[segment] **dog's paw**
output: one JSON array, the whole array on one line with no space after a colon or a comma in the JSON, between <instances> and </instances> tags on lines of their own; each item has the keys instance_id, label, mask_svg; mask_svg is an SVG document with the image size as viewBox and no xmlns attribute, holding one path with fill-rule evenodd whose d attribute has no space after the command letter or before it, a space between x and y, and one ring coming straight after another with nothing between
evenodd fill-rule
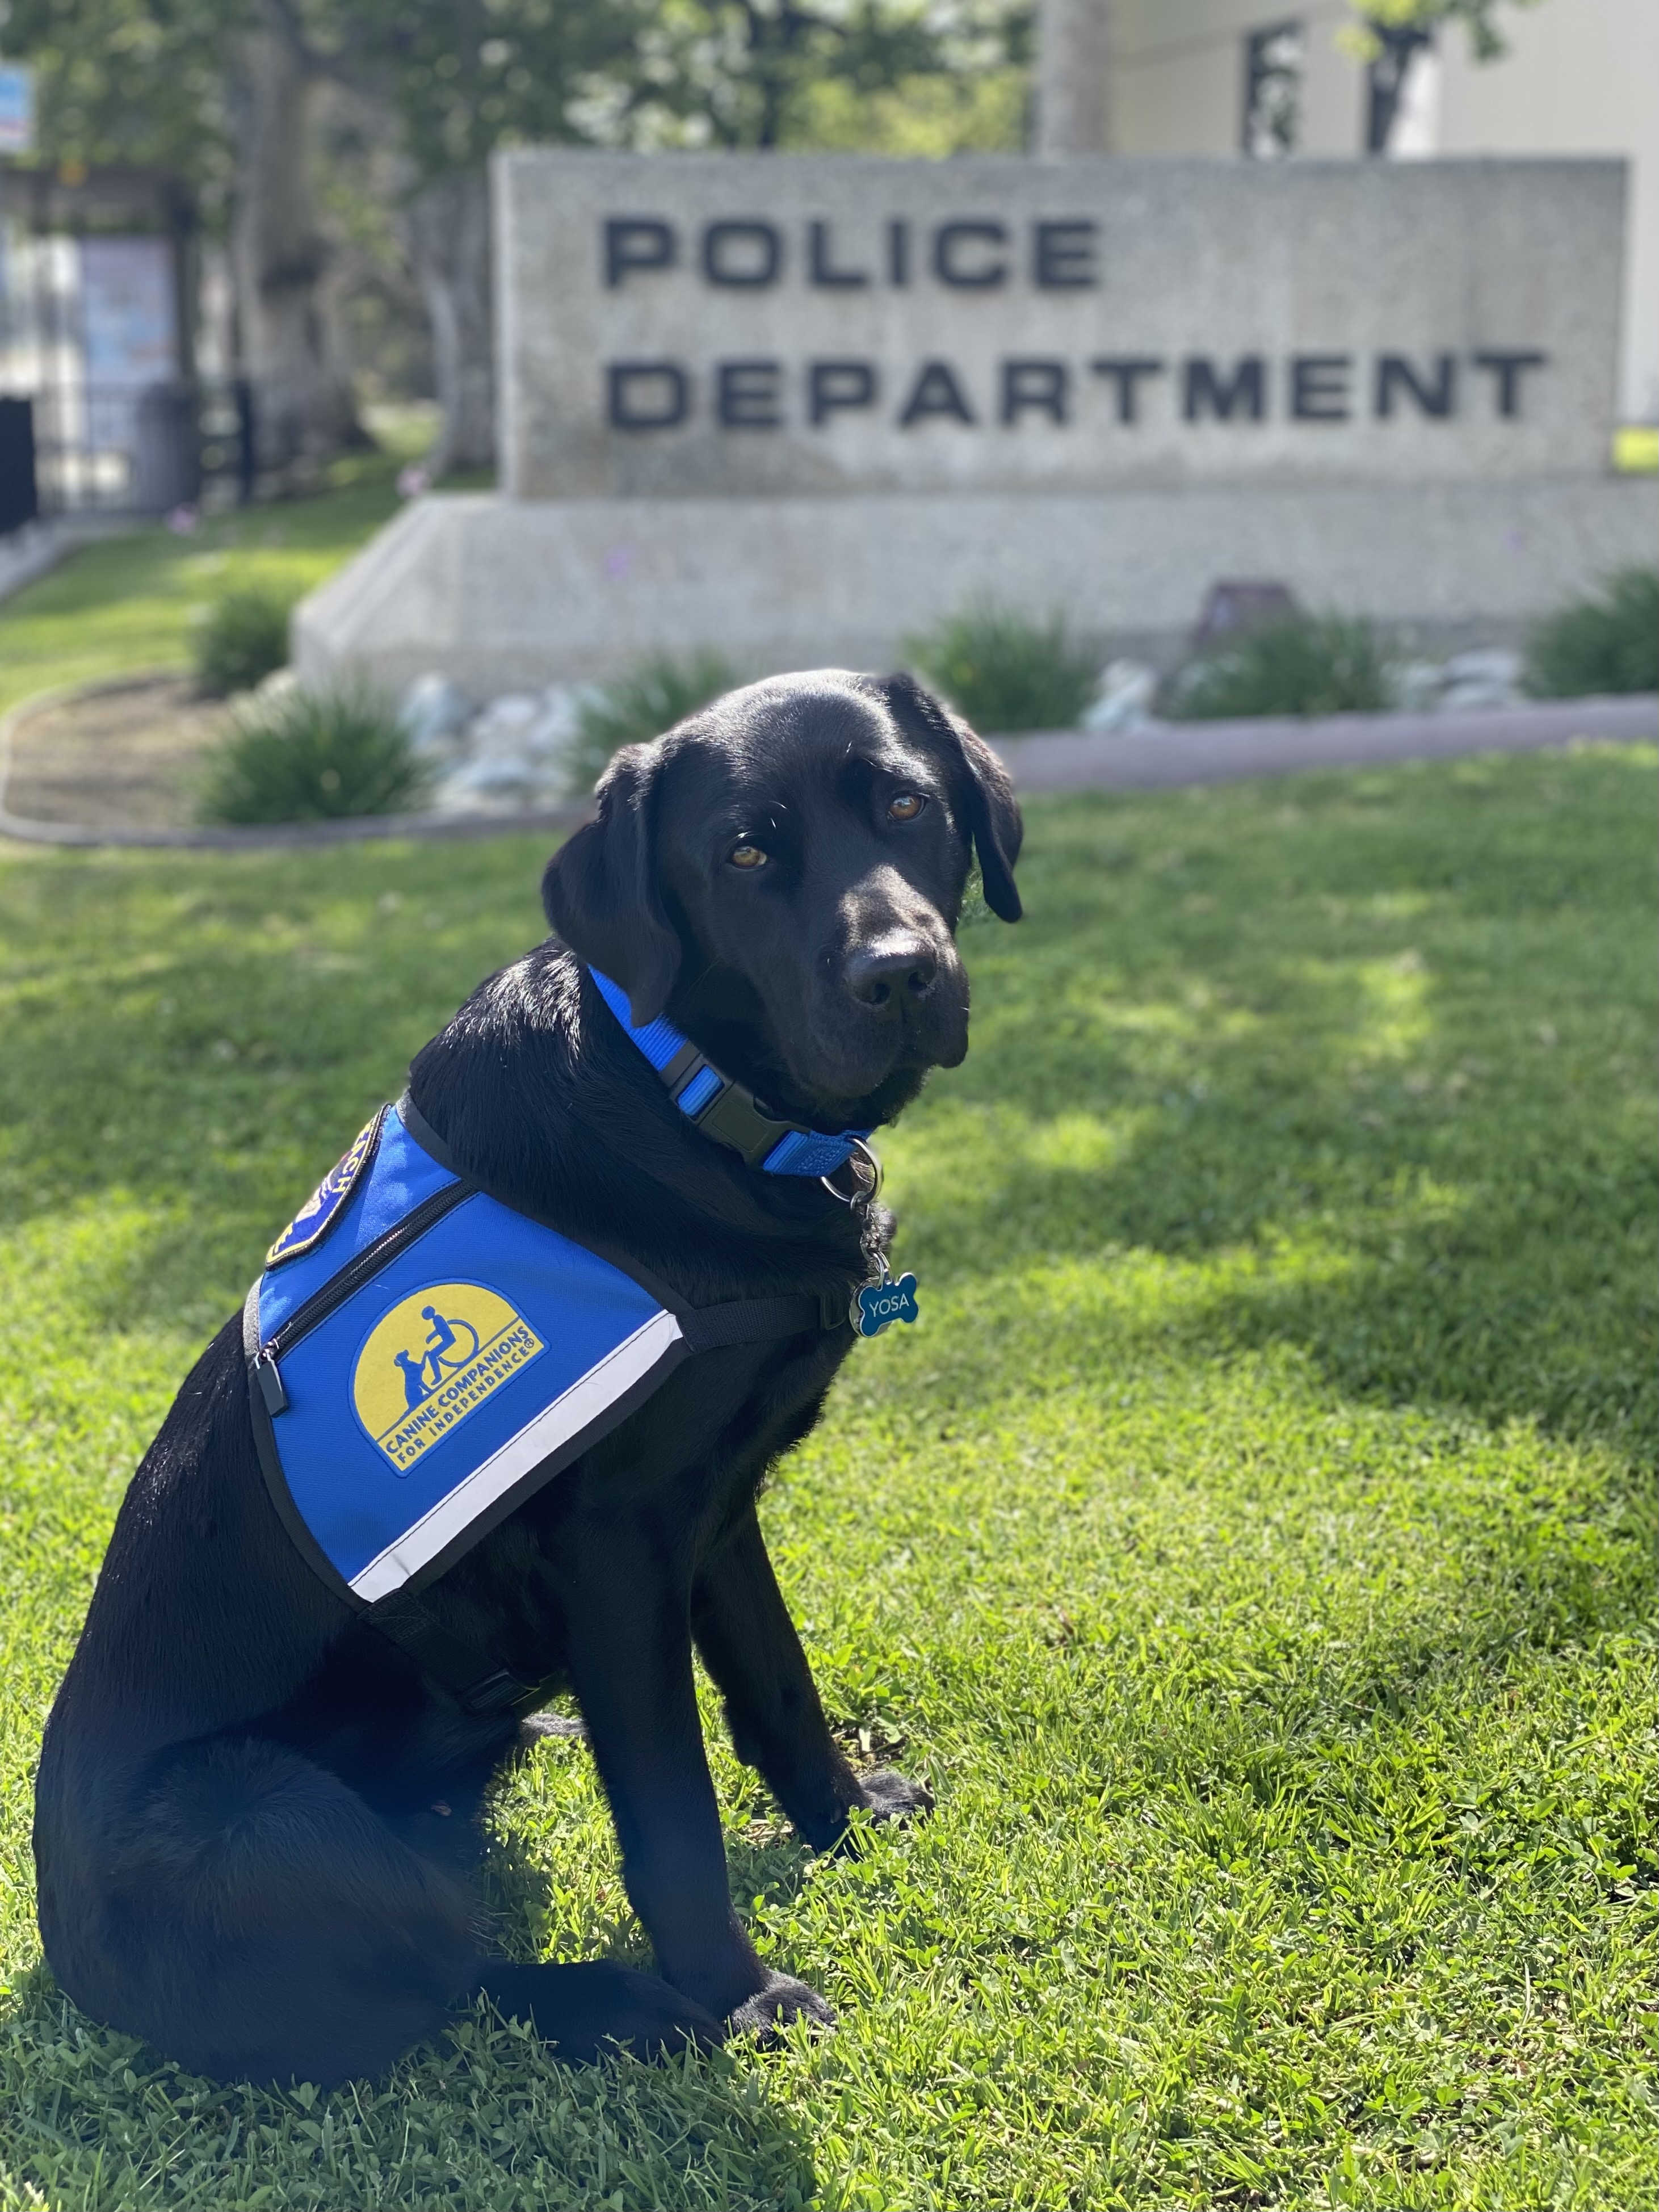
<instances>
[{"instance_id":1,"label":"dog's paw","mask_svg":"<svg viewBox=\"0 0 1659 2212\"><path fill-rule=\"evenodd\" d=\"M816 1849L836 1857L857 1855L860 1834L864 1826L920 1820L933 1808L934 1798L927 1785L889 1769L873 1769L856 1776L860 1795L838 1826L820 1833L809 1833L808 1838Z\"/></svg>"},{"instance_id":2,"label":"dog's paw","mask_svg":"<svg viewBox=\"0 0 1659 2212\"><path fill-rule=\"evenodd\" d=\"M919 1820L933 1808L933 1794L925 1783L915 1783L905 1774L897 1774L890 1767L873 1767L858 1778L858 1785L865 1793L865 1810L873 1820Z\"/></svg>"},{"instance_id":3,"label":"dog's paw","mask_svg":"<svg viewBox=\"0 0 1659 2212\"><path fill-rule=\"evenodd\" d=\"M935 1800L927 1784L908 1778L892 1769L876 1769L859 1775L864 1806L870 1820L880 1823L920 1819L933 1809Z\"/></svg>"},{"instance_id":4,"label":"dog's paw","mask_svg":"<svg viewBox=\"0 0 1659 2212\"><path fill-rule=\"evenodd\" d=\"M805 1984L790 1976L772 1972L765 1986L727 2014L727 2028L732 2034L753 2036L763 2047L780 2042L782 2030L793 2021L805 2018L817 2033L833 2033L836 2015L826 1999Z\"/></svg>"}]
</instances>

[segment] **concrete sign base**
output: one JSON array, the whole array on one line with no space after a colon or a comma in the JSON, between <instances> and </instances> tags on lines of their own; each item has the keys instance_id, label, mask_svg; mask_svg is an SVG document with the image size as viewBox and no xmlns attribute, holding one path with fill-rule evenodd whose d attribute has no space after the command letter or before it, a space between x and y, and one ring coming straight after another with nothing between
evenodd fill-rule
<instances>
[{"instance_id":1,"label":"concrete sign base","mask_svg":"<svg viewBox=\"0 0 1659 2212\"><path fill-rule=\"evenodd\" d=\"M1652 563L1659 540L1659 482L1577 476L1491 482L1215 484L1074 495L1030 492L517 501L492 494L421 498L295 612L294 658L306 682L357 672L392 686L438 668L479 697L554 682L611 678L650 654L720 648L744 674L818 665L895 665L908 638L976 602L1042 617L1060 611L1079 637L1157 652L1187 638L1211 583L1230 576L1280 580L1310 609L1340 611L1416 629L1426 644L1482 627L1506 630L1553 610L1622 563Z\"/></svg>"}]
</instances>

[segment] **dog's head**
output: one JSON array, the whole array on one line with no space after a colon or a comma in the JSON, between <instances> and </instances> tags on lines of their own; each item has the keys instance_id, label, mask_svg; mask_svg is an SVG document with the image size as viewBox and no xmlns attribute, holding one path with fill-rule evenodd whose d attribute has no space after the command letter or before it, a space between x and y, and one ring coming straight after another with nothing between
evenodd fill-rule
<instances>
[{"instance_id":1,"label":"dog's head","mask_svg":"<svg viewBox=\"0 0 1659 2212\"><path fill-rule=\"evenodd\" d=\"M994 753L962 720L907 676L877 678L831 669L769 679L723 696L653 744L620 751L598 787L599 814L553 857L543 884L547 916L567 945L627 990L636 1024L665 1012L720 1067L752 1087L776 1111L824 1127L860 1126L888 1118L916 1091L930 1066L958 1064L967 1052L969 989L953 939L974 853L991 911L1012 922L1022 911L1012 877L1022 825L1008 776Z\"/></svg>"}]
</instances>

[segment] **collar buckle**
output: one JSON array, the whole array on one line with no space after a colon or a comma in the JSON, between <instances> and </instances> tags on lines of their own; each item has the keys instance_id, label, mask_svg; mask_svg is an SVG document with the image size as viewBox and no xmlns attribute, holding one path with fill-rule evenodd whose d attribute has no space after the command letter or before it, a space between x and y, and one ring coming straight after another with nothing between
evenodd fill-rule
<instances>
[{"instance_id":1,"label":"collar buckle","mask_svg":"<svg viewBox=\"0 0 1659 2212\"><path fill-rule=\"evenodd\" d=\"M587 969L605 1004L663 1083L679 1111L696 1127L738 1152L748 1166L772 1174L809 1177L816 1174L846 1203L874 1197L880 1170L859 1136L828 1134L765 1113L751 1091L725 1074L663 1016L638 1027L633 1022L625 993L598 969ZM843 1171L854 1148L862 1150L875 1182L851 1196L830 1179Z\"/></svg>"},{"instance_id":2,"label":"collar buckle","mask_svg":"<svg viewBox=\"0 0 1659 2212\"><path fill-rule=\"evenodd\" d=\"M688 1115L696 1127L737 1151L750 1167L760 1167L782 1139L793 1132L796 1125L772 1119L761 1113L753 1097L744 1087L711 1068L719 1079L717 1088ZM675 1094L678 1102L692 1077Z\"/></svg>"}]
</instances>

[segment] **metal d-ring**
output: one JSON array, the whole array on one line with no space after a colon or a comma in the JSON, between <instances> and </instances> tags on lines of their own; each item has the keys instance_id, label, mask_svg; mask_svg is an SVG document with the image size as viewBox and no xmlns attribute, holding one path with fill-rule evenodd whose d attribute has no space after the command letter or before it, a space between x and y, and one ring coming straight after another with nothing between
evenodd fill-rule
<instances>
[{"instance_id":1,"label":"metal d-ring","mask_svg":"<svg viewBox=\"0 0 1659 2212\"><path fill-rule=\"evenodd\" d=\"M832 1173L820 1177L823 1186L842 1202L849 1206L871 1205L878 1196L884 1182L884 1171L879 1158L864 1139L852 1139L848 1160ZM858 1177L859 1188L850 1194L839 1187L835 1177L855 1163L860 1164L866 1173Z\"/></svg>"}]
</instances>

